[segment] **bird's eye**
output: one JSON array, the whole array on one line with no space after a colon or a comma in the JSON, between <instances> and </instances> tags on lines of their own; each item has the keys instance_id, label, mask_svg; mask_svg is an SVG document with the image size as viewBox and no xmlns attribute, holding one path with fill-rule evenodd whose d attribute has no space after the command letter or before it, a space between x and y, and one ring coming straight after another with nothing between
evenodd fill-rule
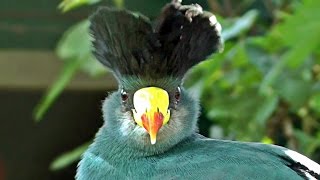
<instances>
[{"instance_id":1,"label":"bird's eye","mask_svg":"<svg viewBox=\"0 0 320 180\"><path fill-rule=\"evenodd\" d=\"M121 92L121 98L123 102L126 102L128 98L128 96L127 92L122 89Z\"/></svg>"},{"instance_id":2,"label":"bird's eye","mask_svg":"<svg viewBox=\"0 0 320 180\"><path fill-rule=\"evenodd\" d=\"M180 87L177 87L176 91L175 92L174 96L177 102L179 102L181 97L181 91Z\"/></svg>"}]
</instances>

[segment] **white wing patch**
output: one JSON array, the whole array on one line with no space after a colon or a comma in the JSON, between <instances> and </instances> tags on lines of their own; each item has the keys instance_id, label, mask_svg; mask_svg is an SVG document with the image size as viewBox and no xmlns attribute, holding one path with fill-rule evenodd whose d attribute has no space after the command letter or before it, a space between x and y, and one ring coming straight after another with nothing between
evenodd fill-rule
<instances>
[{"instance_id":1,"label":"white wing patch","mask_svg":"<svg viewBox=\"0 0 320 180\"><path fill-rule=\"evenodd\" d=\"M309 174L310 173L305 172L305 174L308 179L309 180L318 180L316 178Z\"/></svg>"},{"instance_id":2,"label":"white wing patch","mask_svg":"<svg viewBox=\"0 0 320 180\"><path fill-rule=\"evenodd\" d=\"M288 150L284 150L285 154L289 156L289 157L295 161L300 163L302 165L306 167L310 170L317 174L320 174L320 165L301 154L291 150L286 149ZM310 179L317 179L313 177L309 174L309 173L305 172L305 175Z\"/></svg>"}]
</instances>

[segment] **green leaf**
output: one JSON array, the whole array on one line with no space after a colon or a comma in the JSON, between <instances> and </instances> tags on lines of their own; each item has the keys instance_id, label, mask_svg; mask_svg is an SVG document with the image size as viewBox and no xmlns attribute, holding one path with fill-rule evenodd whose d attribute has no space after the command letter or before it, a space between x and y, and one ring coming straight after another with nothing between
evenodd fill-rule
<instances>
[{"instance_id":1,"label":"green leaf","mask_svg":"<svg viewBox=\"0 0 320 180\"><path fill-rule=\"evenodd\" d=\"M84 20L76 24L68 29L64 34L57 45L56 52L59 57L65 61L74 60L80 60L78 59L85 61L81 65L80 69L92 76L97 76L106 73L106 68L99 63L93 56L91 52L92 48L91 47L91 37L89 33L89 24L90 24L88 20Z\"/></svg>"},{"instance_id":2,"label":"green leaf","mask_svg":"<svg viewBox=\"0 0 320 180\"><path fill-rule=\"evenodd\" d=\"M303 45L300 43L308 42L305 38L310 36L315 37L319 37L318 33L317 33L320 28L319 17L320 19L320 14L318 13L320 5L320 1L316 1L310 0L312 1L305 1L305 3L301 3L301 5L297 10L292 16L288 16L285 21L274 28L272 33L277 34L279 38L281 38L286 44L286 45L290 47L298 45ZM304 46L308 44L303 44Z\"/></svg>"},{"instance_id":3,"label":"green leaf","mask_svg":"<svg viewBox=\"0 0 320 180\"><path fill-rule=\"evenodd\" d=\"M62 10L62 12L66 12L81 6L84 5L89 5L97 3L101 1L102 0L61 0L63 1L59 4L58 8Z\"/></svg>"},{"instance_id":4,"label":"green leaf","mask_svg":"<svg viewBox=\"0 0 320 180\"><path fill-rule=\"evenodd\" d=\"M92 142L91 141L84 144L69 152L63 154L55 159L50 165L50 170L55 171L62 169L75 162L80 159L81 156Z\"/></svg>"},{"instance_id":5,"label":"green leaf","mask_svg":"<svg viewBox=\"0 0 320 180\"><path fill-rule=\"evenodd\" d=\"M114 3L115 7L119 8L123 8L124 6L124 0L113 0L113 5Z\"/></svg>"},{"instance_id":6,"label":"green leaf","mask_svg":"<svg viewBox=\"0 0 320 180\"><path fill-rule=\"evenodd\" d=\"M91 44L89 32L89 22L87 19L76 24L66 31L57 46L56 52L59 58L65 61L64 67L57 80L46 93L39 103L36 107L34 113L34 117L36 121L40 121L48 109L71 80L74 74L80 69L92 76L97 76L105 73L106 69L94 58L91 52Z\"/></svg>"},{"instance_id":7,"label":"green leaf","mask_svg":"<svg viewBox=\"0 0 320 180\"><path fill-rule=\"evenodd\" d=\"M81 61L70 61L65 64L63 69L59 75L58 78L45 94L40 101L36 107L35 107L33 115L36 122L39 122L52 104L67 85L71 80L74 75L79 68L81 63Z\"/></svg>"},{"instance_id":8,"label":"green leaf","mask_svg":"<svg viewBox=\"0 0 320 180\"><path fill-rule=\"evenodd\" d=\"M320 93L318 93L314 95L310 98L309 105L312 109L320 114Z\"/></svg>"},{"instance_id":9,"label":"green leaf","mask_svg":"<svg viewBox=\"0 0 320 180\"><path fill-rule=\"evenodd\" d=\"M258 15L258 12L255 10L251 10L247 12L243 15L243 16L235 20L236 21L231 24L234 24L230 27L224 27L222 34L223 39L226 40L236 37L246 32L251 28L255 21Z\"/></svg>"},{"instance_id":10,"label":"green leaf","mask_svg":"<svg viewBox=\"0 0 320 180\"><path fill-rule=\"evenodd\" d=\"M319 47L320 39L320 34L318 33L320 30L320 25L319 21L320 17L319 10L320 5L320 1L305 1L301 7L297 9L297 11L294 15L290 16L282 23L275 27L271 33L274 39L281 39L288 49L281 57L277 63L267 75L263 81L260 87L261 92L271 86L275 81L279 75L287 65L295 68L302 64L309 55L313 52Z\"/></svg>"},{"instance_id":11,"label":"green leaf","mask_svg":"<svg viewBox=\"0 0 320 180\"><path fill-rule=\"evenodd\" d=\"M62 37L59 41L57 45L56 52L59 57L65 60L71 60L74 58L78 58L82 56L83 55L90 53L91 49L91 38L89 34L89 27L90 23L88 20L84 20L72 26L64 33Z\"/></svg>"},{"instance_id":12,"label":"green leaf","mask_svg":"<svg viewBox=\"0 0 320 180\"><path fill-rule=\"evenodd\" d=\"M87 55L89 56L82 56L87 58L84 61L84 63L82 63L80 69L92 77L97 77L106 74L107 70L100 62L95 59L91 53Z\"/></svg>"},{"instance_id":13,"label":"green leaf","mask_svg":"<svg viewBox=\"0 0 320 180\"><path fill-rule=\"evenodd\" d=\"M261 140L262 143L267 144L274 144L273 140L270 138L266 136L262 138L264 139Z\"/></svg>"},{"instance_id":14,"label":"green leaf","mask_svg":"<svg viewBox=\"0 0 320 180\"><path fill-rule=\"evenodd\" d=\"M274 82L282 71L284 66L285 66L286 62L282 60L278 60L278 61L271 69L266 75L260 85L259 93L264 94L264 95L269 94L270 90L271 89L272 89L273 82Z\"/></svg>"},{"instance_id":15,"label":"green leaf","mask_svg":"<svg viewBox=\"0 0 320 180\"><path fill-rule=\"evenodd\" d=\"M320 146L320 132L318 132L316 136L312 136L300 130L296 129L294 132L295 137L298 139L299 143L300 149L302 149L304 154L310 157Z\"/></svg>"},{"instance_id":16,"label":"green leaf","mask_svg":"<svg viewBox=\"0 0 320 180\"><path fill-rule=\"evenodd\" d=\"M291 77L290 77L287 73L286 78L284 74L275 84L275 88L276 90L283 99L290 103L291 108L295 109L299 109L301 107L305 104L306 104L312 92L312 84L311 82L303 81L303 80Z\"/></svg>"},{"instance_id":17,"label":"green leaf","mask_svg":"<svg viewBox=\"0 0 320 180\"><path fill-rule=\"evenodd\" d=\"M279 98L276 96L272 96L274 97L266 97L259 107L258 108L253 118L255 122L262 126L264 126L269 117L270 117L277 107L278 105Z\"/></svg>"}]
</instances>

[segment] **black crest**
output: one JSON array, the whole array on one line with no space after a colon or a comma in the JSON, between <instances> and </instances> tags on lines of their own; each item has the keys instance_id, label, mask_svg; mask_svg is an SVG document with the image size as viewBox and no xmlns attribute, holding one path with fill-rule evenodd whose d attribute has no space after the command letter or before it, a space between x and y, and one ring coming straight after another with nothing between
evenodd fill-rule
<instances>
[{"instance_id":1,"label":"black crest","mask_svg":"<svg viewBox=\"0 0 320 180\"><path fill-rule=\"evenodd\" d=\"M199 5L182 6L179 1L174 1L165 6L154 28L148 19L143 15L125 10L118 10L106 7L99 8L90 18L91 23L90 30L93 37L94 54L99 61L113 71L116 77L119 79L124 76L137 76L143 78L151 78L156 79L170 76L176 78L183 78L186 72L195 65L204 60L213 53L222 48L222 41L220 35L221 26L216 20L214 15L208 12L203 12Z\"/></svg>"}]
</instances>

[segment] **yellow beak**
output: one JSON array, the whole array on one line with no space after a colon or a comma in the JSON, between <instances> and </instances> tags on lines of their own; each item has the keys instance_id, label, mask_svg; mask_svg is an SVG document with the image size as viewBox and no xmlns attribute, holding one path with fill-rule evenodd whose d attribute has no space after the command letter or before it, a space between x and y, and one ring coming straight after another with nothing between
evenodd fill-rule
<instances>
[{"instance_id":1,"label":"yellow beak","mask_svg":"<svg viewBox=\"0 0 320 180\"><path fill-rule=\"evenodd\" d=\"M160 128L168 122L170 117L170 110L168 110L169 104L169 96L166 90L156 87L146 87L148 88L143 88L135 92L133 97L133 101L134 109L132 109L133 114L135 122L142 127L146 129L150 136L151 144L155 144L156 140L157 134Z\"/></svg>"}]
</instances>

